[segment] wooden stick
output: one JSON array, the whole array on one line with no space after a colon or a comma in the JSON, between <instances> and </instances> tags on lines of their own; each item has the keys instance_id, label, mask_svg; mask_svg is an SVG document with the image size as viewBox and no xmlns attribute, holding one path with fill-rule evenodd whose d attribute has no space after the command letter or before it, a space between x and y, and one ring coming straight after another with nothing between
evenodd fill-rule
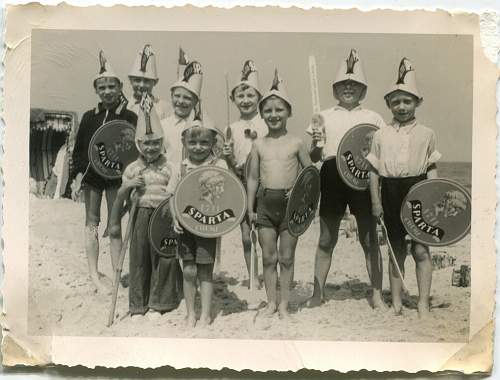
<instances>
[{"instance_id":1,"label":"wooden stick","mask_svg":"<svg viewBox=\"0 0 500 380\"><path fill-rule=\"evenodd\" d=\"M318 81L315 57L311 55L309 58L309 73L311 90L312 102L313 114L319 114L320 110L320 103L319 92ZM324 141L320 141L316 144L320 148L324 146Z\"/></svg>"},{"instance_id":2,"label":"wooden stick","mask_svg":"<svg viewBox=\"0 0 500 380\"><path fill-rule=\"evenodd\" d=\"M119 258L116 270L115 275L113 286L112 302L108 319L107 327L110 327L113 323L114 319L114 315L116 307L117 296L124 260L128 246L129 241L132 228L134 221L137 205L138 199L134 196L132 203L129 215L129 219L127 224L126 231Z\"/></svg>"},{"instance_id":3,"label":"wooden stick","mask_svg":"<svg viewBox=\"0 0 500 380\"><path fill-rule=\"evenodd\" d=\"M251 229L251 235L252 247L251 256L250 271L249 288L252 292L256 289L256 285L254 280L255 276L255 262L257 255L256 247L257 243L257 236L254 225L252 222Z\"/></svg>"},{"instance_id":4,"label":"wooden stick","mask_svg":"<svg viewBox=\"0 0 500 380\"><path fill-rule=\"evenodd\" d=\"M405 283L402 273L398 264L391 244L389 238L387 229L384 222L382 218L379 218L380 222L386 236L387 244L389 249L389 253L391 260L395 266L397 270L398 275L402 282L403 290L408 293L408 289Z\"/></svg>"}]
</instances>

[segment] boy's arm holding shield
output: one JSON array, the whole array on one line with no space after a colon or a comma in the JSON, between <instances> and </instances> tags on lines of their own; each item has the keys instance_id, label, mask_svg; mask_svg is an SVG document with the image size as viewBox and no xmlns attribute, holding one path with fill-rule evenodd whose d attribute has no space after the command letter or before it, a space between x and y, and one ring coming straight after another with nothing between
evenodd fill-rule
<instances>
[{"instance_id":1,"label":"boy's arm holding shield","mask_svg":"<svg viewBox=\"0 0 500 380\"><path fill-rule=\"evenodd\" d=\"M258 186L259 182L259 173L260 159L257 148L257 142L253 144L252 149L250 153L251 156L250 163L249 175L247 179L247 207L250 223L254 223L257 219L257 215L254 210L255 200Z\"/></svg>"}]
</instances>

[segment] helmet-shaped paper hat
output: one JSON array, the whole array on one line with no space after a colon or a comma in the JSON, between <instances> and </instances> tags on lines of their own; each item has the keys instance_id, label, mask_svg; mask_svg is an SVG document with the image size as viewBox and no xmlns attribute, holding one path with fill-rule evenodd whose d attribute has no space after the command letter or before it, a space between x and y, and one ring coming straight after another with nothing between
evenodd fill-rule
<instances>
[{"instance_id":1,"label":"helmet-shaped paper hat","mask_svg":"<svg viewBox=\"0 0 500 380\"><path fill-rule=\"evenodd\" d=\"M282 79L279 75L277 69L275 69L274 77L273 80L272 85L270 89L262 98L259 103L259 111L262 115L262 110L265 100L271 97L275 96L280 98L288 104L290 111L290 117L292 114L292 106L287 93L286 88Z\"/></svg>"},{"instance_id":2,"label":"helmet-shaped paper hat","mask_svg":"<svg viewBox=\"0 0 500 380\"><path fill-rule=\"evenodd\" d=\"M144 94L141 101L138 113L138 118L135 138L136 144L140 152L140 145L137 143L140 141L164 139L164 136L159 117L154 107L154 102L151 96L147 94Z\"/></svg>"},{"instance_id":3,"label":"helmet-shaped paper hat","mask_svg":"<svg viewBox=\"0 0 500 380\"><path fill-rule=\"evenodd\" d=\"M133 66L128 76L134 77L138 77L150 79L154 80L158 80L156 61L155 55L150 44L146 44L142 51L139 51Z\"/></svg>"},{"instance_id":4,"label":"helmet-shaped paper hat","mask_svg":"<svg viewBox=\"0 0 500 380\"><path fill-rule=\"evenodd\" d=\"M387 99L389 95L398 90L406 92L415 96L420 100L422 100L417 88L416 77L414 68L411 62L405 57L401 60L398 71L398 76L396 82L386 94L383 98Z\"/></svg>"},{"instance_id":5,"label":"helmet-shaped paper hat","mask_svg":"<svg viewBox=\"0 0 500 380\"><path fill-rule=\"evenodd\" d=\"M231 96L234 96L234 92L237 87L241 85L247 85L253 88L260 94L258 74L255 64L252 60L248 60L244 63L243 67L240 80L236 83L231 91Z\"/></svg>"},{"instance_id":6,"label":"helmet-shaped paper hat","mask_svg":"<svg viewBox=\"0 0 500 380\"><path fill-rule=\"evenodd\" d=\"M343 81L350 80L360 83L367 86L367 84L359 55L355 49L351 49L350 53L348 57L345 61L342 61L341 65L334 80L333 85Z\"/></svg>"},{"instance_id":7,"label":"helmet-shaped paper hat","mask_svg":"<svg viewBox=\"0 0 500 380\"><path fill-rule=\"evenodd\" d=\"M97 79L108 77L111 78L117 78L119 82L120 81L119 77L116 75L111 65L106 58L103 51L101 49L99 52L99 69L98 73L95 77L94 80L94 84Z\"/></svg>"},{"instance_id":8,"label":"helmet-shaped paper hat","mask_svg":"<svg viewBox=\"0 0 500 380\"><path fill-rule=\"evenodd\" d=\"M186 67L185 67L181 76L171 87L171 90L180 87L184 88L192 93L197 96L198 100L200 98L202 85L203 76L202 71L202 67L200 63L196 61L188 63Z\"/></svg>"}]
</instances>

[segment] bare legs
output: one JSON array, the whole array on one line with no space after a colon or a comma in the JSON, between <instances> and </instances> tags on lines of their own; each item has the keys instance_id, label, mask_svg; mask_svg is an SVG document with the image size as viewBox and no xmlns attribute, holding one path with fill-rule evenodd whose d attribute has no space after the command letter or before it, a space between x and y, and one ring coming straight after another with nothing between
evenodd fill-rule
<instances>
[{"instance_id":1,"label":"bare legs","mask_svg":"<svg viewBox=\"0 0 500 380\"><path fill-rule=\"evenodd\" d=\"M194 327L197 321L195 311L195 301L197 286L197 281L199 278L200 284L201 309L200 324L202 326L206 326L210 324L211 320L211 307L213 292L213 280L212 276L213 272L213 264L197 264L192 261L183 261L183 275L184 297L185 298L187 314L186 323L188 327Z\"/></svg>"},{"instance_id":2,"label":"bare legs","mask_svg":"<svg viewBox=\"0 0 500 380\"><path fill-rule=\"evenodd\" d=\"M259 238L259 242L262 248L263 256L264 278L265 287L268 300L268 304L266 308L263 312L264 315L270 315L278 310L281 318L285 319L289 319L289 314L288 307L290 296L290 289L293 276L294 260L295 249L298 239L294 237L286 230L279 233L271 228L261 227L258 232ZM278 263L280 267L280 294L279 305L277 290L278 278L277 267ZM278 238L279 236L279 250L277 244Z\"/></svg>"}]
</instances>

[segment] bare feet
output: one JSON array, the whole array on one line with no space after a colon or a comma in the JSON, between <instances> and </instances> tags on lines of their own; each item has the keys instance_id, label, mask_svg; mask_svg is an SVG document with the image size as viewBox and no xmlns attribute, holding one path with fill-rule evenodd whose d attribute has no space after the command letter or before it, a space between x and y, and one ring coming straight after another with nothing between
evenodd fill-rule
<instances>
[{"instance_id":1,"label":"bare feet","mask_svg":"<svg viewBox=\"0 0 500 380\"><path fill-rule=\"evenodd\" d=\"M98 273L97 277L95 276L91 276L91 285L95 293L108 294L110 294L112 289L112 284L111 280L101 273Z\"/></svg>"},{"instance_id":2,"label":"bare feet","mask_svg":"<svg viewBox=\"0 0 500 380\"><path fill-rule=\"evenodd\" d=\"M151 321L156 321L160 319L162 315L161 313L155 310L150 310L147 314L148 319Z\"/></svg>"},{"instance_id":3,"label":"bare feet","mask_svg":"<svg viewBox=\"0 0 500 380\"><path fill-rule=\"evenodd\" d=\"M201 316L199 321L198 324L199 327L204 328L208 327L211 323L212 322L210 317L207 317Z\"/></svg>"},{"instance_id":4,"label":"bare feet","mask_svg":"<svg viewBox=\"0 0 500 380\"><path fill-rule=\"evenodd\" d=\"M287 322L293 322L293 320L288 310L288 306L286 305L280 305L278 312L279 312L279 318L284 321Z\"/></svg>"},{"instance_id":5,"label":"bare feet","mask_svg":"<svg viewBox=\"0 0 500 380\"><path fill-rule=\"evenodd\" d=\"M185 320L187 329L188 328L193 328L197 325L196 324L197 321L195 316L190 316L188 315Z\"/></svg>"},{"instance_id":6,"label":"bare feet","mask_svg":"<svg viewBox=\"0 0 500 380\"><path fill-rule=\"evenodd\" d=\"M397 316L401 316L403 313L402 309L402 305L393 305L394 314Z\"/></svg>"},{"instance_id":7,"label":"bare feet","mask_svg":"<svg viewBox=\"0 0 500 380\"><path fill-rule=\"evenodd\" d=\"M419 302L417 305L418 315L420 319L425 319L429 317L430 316L430 312L429 303L427 302Z\"/></svg>"},{"instance_id":8,"label":"bare feet","mask_svg":"<svg viewBox=\"0 0 500 380\"><path fill-rule=\"evenodd\" d=\"M386 310L388 309L388 307L383 300L379 292L374 292L372 298L372 305L373 309L377 309Z\"/></svg>"},{"instance_id":9,"label":"bare feet","mask_svg":"<svg viewBox=\"0 0 500 380\"><path fill-rule=\"evenodd\" d=\"M259 315L265 317L270 317L276 313L277 309L277 307L275 303L268 303L266 307L260 311L259 310Z\"/></svg>"},{"instance_id":10,"label":"bare feet","mask_svg":"<svg viewBox=\"0 0 500 380\"><path fill-rule=\"evenodd\" d=\"M141 314L133 314L130 316L132 321L136 321L140 319L140 318L144 316Z\"/></svg>"},{"instance_id":11,"label":"bare feet","mask_svg":"<svg viewBox=\"0 0 500 380\"><path fill-rule=\"evenodd\" d=\"M306 301L305 306L308 308L313 308L318 307L325 303L324 299L321 299L323 298L317 296L313 296Z\"/></svg>"}]
</instances>

